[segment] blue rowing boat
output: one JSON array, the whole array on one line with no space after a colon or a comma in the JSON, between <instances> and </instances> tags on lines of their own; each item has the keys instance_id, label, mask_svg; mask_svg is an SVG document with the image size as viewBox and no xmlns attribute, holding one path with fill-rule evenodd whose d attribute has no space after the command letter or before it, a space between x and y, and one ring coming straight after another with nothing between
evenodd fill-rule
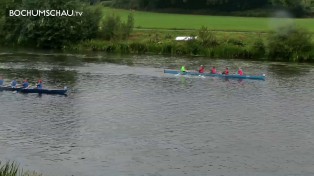
<instances>
[{"instance_id":1,"label":"blue rowing boat","mask_svg":"<svg viewBox=\"0 0 314 176\"><path fill-rule=\"evenodd\" d=\"M64 89L45 89L29 88L25 89L23 88L17 87L19 88L13 88L9 86L0 86L0 90L11 91L15 91L23 93L30 93L47 94L53 94L66 95L67 91L67 90L66 86Z\"/></svg>"},{"instance_id":2,"label":"blue rowing boat","mask_svg":"<svg viewBox=\"0 0 314 176\"><path fill-rule=\"evenodd\" d=\"M221 74L201 73L200 73L196 71L192 71L182 72L178 70L169 70L165 69L164 72L164 73L171 74L182 75L199 76L204 76L217 77L222 78L239 79L246 79L261 80L265 80L265 74L258 76L245 75L231 74L227 75Z\"/></svg>"}]
</instances>

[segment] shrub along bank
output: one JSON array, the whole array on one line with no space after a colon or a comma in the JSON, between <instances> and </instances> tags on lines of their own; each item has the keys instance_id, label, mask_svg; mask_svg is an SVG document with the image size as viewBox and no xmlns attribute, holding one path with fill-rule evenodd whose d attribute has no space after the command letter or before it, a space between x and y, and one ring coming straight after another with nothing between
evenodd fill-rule
<instances>
[{"instance_id":1,"label":"shrub along bank","mask_svg":"<svg viewBox=\"0 0 314 176\"><path fill-rule=\"evenodd\" d=\"M143 32L135 32L130 36L128 40L100 40L100 39L84 41L76 45L67 47L67 49L76 50L103 51L109 53L132 54L162 54L176 56L204 56L210 58L250 59L255 60L289 61L294 62L314 62L314 46L312 40L312 34L306 30L290 26L285 27L268 34L256 35L235 34L227 36L211 31L204 27L200 28L194 35L193 33L189 36L198 36L196 40L182 41L175 41L175 34L164 33L160 33L157 31L150 31L148 35ZM183 32L181 33L185 34L188 32Z\"/></svg>"}]
</instances>

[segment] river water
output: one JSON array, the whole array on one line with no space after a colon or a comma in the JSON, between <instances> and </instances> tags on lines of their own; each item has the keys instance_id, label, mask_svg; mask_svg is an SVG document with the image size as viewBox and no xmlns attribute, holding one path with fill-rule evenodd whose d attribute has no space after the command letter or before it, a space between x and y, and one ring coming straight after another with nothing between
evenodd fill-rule
<instances>
[{"instance_id":1,"label":"river water","mask_svg":"<svg viewBox=\"0 0 314 176\"><path fill-rule=\"evenodd\" d=\"M105 175L134 176L180 176L184 175L205 176L293 176L314 176L314 66L309 64L296 64L234 60L208 60L201 58L179 58L163 56L112 56L100 53L67 54L63 53L20 51L1 51L0 56L0 73L8 84L13 78L23 79L27 78L33 85L39 78L43 79L45 87L54 88L69 87L69 96L24 94L1 91L0 96L0 161L16 161L24 169L37 171L47 176L101 176ZM187 77L163 74L163 68L178 68L184 63L188 69L195 69L201 64L208 68L214 65L221 71L226 66L230 67L231 72L235 72L241 66L245 73L254 75L264 73L267 77L265 81L245 80L225 80L217 78Z\"/></svg>"}]
</instances>

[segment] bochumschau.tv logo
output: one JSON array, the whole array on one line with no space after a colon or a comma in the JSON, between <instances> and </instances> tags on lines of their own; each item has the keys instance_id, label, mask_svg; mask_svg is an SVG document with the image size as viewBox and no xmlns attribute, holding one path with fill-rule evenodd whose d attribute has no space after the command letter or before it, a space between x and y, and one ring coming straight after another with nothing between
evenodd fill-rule
<instances>
[{"instance_id":1,"label":"bochumschau.tv logo","mask_svg":"<svg viewBox=\"0 0 314 176\"><path fill-rule=\"evenodd\" d=\"M7 14L11 17L21 17L19 16L28 17L34 17L38 16L51 17L69 17L82 16L83 14L83 12L79 12L74 10L9 10L9 14Z\"/></svg>"}]
</instances>

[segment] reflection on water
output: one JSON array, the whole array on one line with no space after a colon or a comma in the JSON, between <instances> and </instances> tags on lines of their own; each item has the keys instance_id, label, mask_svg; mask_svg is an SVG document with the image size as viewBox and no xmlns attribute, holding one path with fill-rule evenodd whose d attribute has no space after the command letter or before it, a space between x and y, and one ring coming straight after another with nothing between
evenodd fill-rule
<instances>
[{"instance_id":1,"label":"reflection on water","mask_svg":"<svg viewBox=\"0 0 314 176\"><path fill-rule=\"evenodd\" d=\"M279 63L275 63L273 64L269 64L269 65L268 69L270 70L279 77L289 77L298 75L301 76L305 74L307 74L311 71L311 67L307 67L309 66L306 64L287 64Z\"/></svg>"},{"instance_id":2,"label":"reflection on water","mask_svg":"<svg viewBox=\"0 0 314 176\"><path fill-rule=\"evenodd\" d=\"M35 81L40 77L44 80L47 87L60 87L66 85L71 89L69 96L22 94L3 91L0 95L0 160L14 160L20 163L23 168L40 171L46 175L73 175L77 176L98 175L218 175L233 176L252 175L257 176L314 175L313 158L314 126L313 95L314 83L312 77L314 70L313 65L253 62L237 60L206 60L199 58L190 59L155 56L110 56L99 53L66 54L42 53L14 53L8 54L0 54L0 73L7 83L15 77L28 79ZM265 73L267 77L266 81L244 80L227 80L216 78L165 75L162 68L179 68L183 63L190 69L196 69L202 63L207 69L214 65L221 70L227 65L234 73L240 65L245 72L254 75ZM128 65L131 59L133 64Z\"/></svg>"}]
</instances>

